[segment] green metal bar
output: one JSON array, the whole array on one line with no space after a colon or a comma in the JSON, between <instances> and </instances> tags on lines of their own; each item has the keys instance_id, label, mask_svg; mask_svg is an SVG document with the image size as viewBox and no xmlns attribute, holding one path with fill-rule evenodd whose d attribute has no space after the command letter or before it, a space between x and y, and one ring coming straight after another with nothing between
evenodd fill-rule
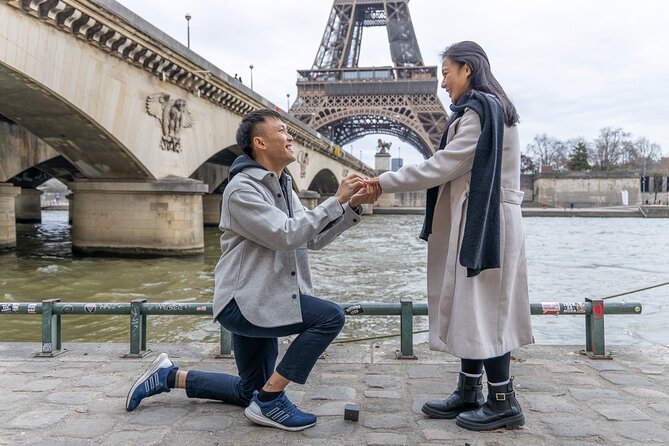
<instances>
[{"instance_id":1,"label":"green metal bar","mask_svg":"<svg viewBox=\"0 0 669 446\"><path fill-rule=\"evenodd\" d=\"M140 356L147 351L147 315L212 315L212 303L147 303L145 299L137 299L129 303L63 303L58 299L48 299L41 302L17 302L0 304L0 314L42 314L42 351L38 356L54 356L62 352L62 330L61 315L68 314L108 315L123 314L131 316L130 339L130 356ZM586 327L586 354L592 358L602 359L611 358L605 354L604 315L642 314L642 303L608 302L604 306L604 300L585 299L585 302L552 302L530 303L530 311L532 315L584 315ZM413 316L424 316L429 313L426 302L415 303L410 299L403 299L398 303L349 303L339 304L347 315L362 315L375 316L379 315L400 316L401 333L399 357L413 357ZM221 356L230 357L232 350L231 334L221 326L220 337L220 346Z\"/></svg>"},{"instance_id":2,"label":"green metal bar","mask_svg":"<svg viewBox=\"0 0 669 446\"><path fill-rule=\"evenodd\" d=\"M165 303L152 303L143 305L143 312L148 315L207 315L211 316L213 313L213 303L171 303L167 302Z\"/></svg>"},{"instance_id":3,"label":"green metal bar","mask_svg":"<svg viewBox=\"0 0 669 446\"><path fill-rule=\"evenodd\" d=\"M60 302L52 304L52 313L57 314L121 315L129 315L131 305L127 303L65 303ZM212 311L212 303L147 303L142 306L142 314L151 315L210 315ZM591 314L592 303L587 302L560 303L556 302L530 303L530 310L532 315L574 315ZM375 315L397 316L401 315L401 304L393 303L344 303L339 305L349 315ZM0 309L0 315L25 314L42 314L42 303L36 303L22 302L20 303L8 303ZM634 302L607 302L605 306L605 314L609 315L630 314L642 314L642 303ZM412 315L423 316L427 315L427 304L423 302L413 303Z\"/></svg>"},{"instance_id":4,"label":"green metal bar","mask_svg":"<svg viewBox=\"0 0 669 446\"><path fill-rule=\"evenodd\" d=\"M413 350L413 301L408 298L402 298L400 301L401 308L400 323L400 331L401 335L400 342L400 352L399 359L417 359Z\"/></svg>"},{"instance_id":5,"label":"green metal bar","mask_svg":"<svg viewBox=\"0 0 669 446\"><path fill-rule=\"evenodd\" d=\"M143 346L145 352L146 340L142 338L144 337L146 332L144 325L145 319L142 314L142 304L146 302L146 299L135 299L130 302L131 307L130 318L130 356L141 356Z\"/></svg>"},{"instance_id":6,"label":"green metal bar","mask_svg":"<svg viewBox=\"0 0 669 446\"><path fill-rule=\"evenodd\" d=\"M530 308L532 315L586 315L593 314L593 300L585 298L586 302L553 302L531 303ZM642 303L634 302L630 303L620 302L607 302L605 306L605 314L615 315L628 314L641 314L642 310Z\"/></svg>"},{"instance_id":7,"label":"green metal bar","mask_svg":"<svg viewBox=\"0 0 669 446\"><path fill-rule=\"evenodd\" d=\"M42 346L40 356L54 356L60 353L62 348L61 335L62 333L60 315L56 314L52 311L54 303L59 302L61 299L47 299L42 302Z\"/></svg>"},{"instance_id":8,"label":"green metal bar","mask_svg":"<svg viewBox=\"0 0 669 446\"><path fill-rule=\"evenodd\" d=\"M141 344L140 349L141 347L141 352L146 352L147 350L147 317L146 313L142 312L141 317L141 335L140 333ZM146 302L146 299L143 300Z\"/></svg>"},{"instance_id":9,"label":"green metal bar","mask_svg":"<svg viewBox=\"0 0 669 446\"><path fill-rule=\"evenodd\" d=\"M79 303L69 302L67 303L58 303L53 305L53 312L59 314L96 315L129 315L131 311L131 304L127 303L89 303L81 302Z\"/></svg>"},{"instance_id":10,"label":"green metal bar","mask_svg":"<svg viewBox=\"0 0 669 446\"><path fill-rule=\"evenodd\" d=\"M594 359L610 359L611 357L606 354L605 347L605 337L604 322L605 306L603 300L596 300L586 299L586 302L591 303L591 312L585 316L586 345L585 354Z\"/></svg>"},{"instance_id":11,"label":"green metal bar","mask_svg":"<svg viewBox=\"0 0 669 446\"><path fill-rule=\"evenodd\" d=\"M230 357L232 354L232 338L231 333L222 326L220 328L220 356L225 357Z\"/></svg>"}]
</instances>

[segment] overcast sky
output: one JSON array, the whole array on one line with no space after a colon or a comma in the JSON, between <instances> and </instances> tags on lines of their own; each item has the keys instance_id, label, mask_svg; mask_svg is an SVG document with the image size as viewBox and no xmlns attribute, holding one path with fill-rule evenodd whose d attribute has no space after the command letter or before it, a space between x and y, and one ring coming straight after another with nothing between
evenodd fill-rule
<instances>
[{"instance_id":1,"label":"overcast sky","mask_svg":"<svg viewBox=\"0 0 669 446\"><path fill-rule=\"evenodd\" d=\"M438 53L451 43L464 40L475 40L487 51L493 72L515 104L521 116L521 142L523 149L539 132L564 139L579 137L593 140L603 126L621 127L635 137L645 136L662 147L665 156L669 156L669 25L669 2L662 0L506 0L453 1L449 0L413 0L408 5L425 65L440 65ZM191 49L230 75L238 74L248 86L251 78L249 65L253 63L253 89L285 110L288 93L292 102L296 96L296 70L311 68L333 3L329 0L192 0L188 1L154 0L120 0L122 4L174 38L186 44L186 12L190 13ZM385 28L366 28L363 34L359 66L392 65ZM378 135L353 142L352 153L371 165ZM405 162L416 162L422 158L410 145L388 136L380 136L393 143L391 154L397 157L398 147ZM440 89L439 96L447 109L451 101Z\"/></svg>"}]
</instances>

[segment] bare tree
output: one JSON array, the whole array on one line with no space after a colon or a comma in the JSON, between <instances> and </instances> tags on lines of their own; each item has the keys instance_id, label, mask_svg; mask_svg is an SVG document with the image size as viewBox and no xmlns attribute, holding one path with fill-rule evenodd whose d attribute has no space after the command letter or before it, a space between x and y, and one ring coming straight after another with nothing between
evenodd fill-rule
<instances>
[{"instance_id":1,"label":"bare tree","mask_svg":"<svg viewBox=\"0 0 669 446\"><path fill-rule=\"evenodd\" d=\"M626 132L621 128L617 128L605 127L600 130L599 137L594 141L594 145L590 154L590 158L594 167L599 170L608 171L616 169L624 158L624 152L630 145L630 134Z\"/></svg>"},{"instance_id":2,"label":"bare tree","mask_svg":"<svg viewBox=\"0 0 669 446\"><path fill-rule=\"evenodd\" d=\"M563 142L555 138L547 136L546 134L539 134L534 137L533 143L528 144L526 150L534 159L534 160L539 162L541 166L549 166L555 169L561 169L565 167L567 160L567 145Z\"/></svg>"},{"instance_id":3,"label":"bare tree","mask_svg":"<svg viewBox=\"0 0 669 446\"><path fill-rule=\"evenodd\" d=\"M661 153L661 148L658 144L650 142L646 137L641 137L636 139L632 145L630 160L630 166L641 172L642 176L645 176L646 170L655 166L659 161Z\"/></svg>"}]
</instances>

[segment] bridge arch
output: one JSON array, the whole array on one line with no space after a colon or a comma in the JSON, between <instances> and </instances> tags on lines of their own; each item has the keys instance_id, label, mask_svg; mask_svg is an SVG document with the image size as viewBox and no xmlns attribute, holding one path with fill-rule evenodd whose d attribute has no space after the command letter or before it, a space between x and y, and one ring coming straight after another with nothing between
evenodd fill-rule
<instances>
[{"instance_id":1,"label":"bridge arch","mask_svg":"<svg viewBox=\"0 0 669 446\"><path fill-rule=\"evenodd\" d=\"M85 178L105 179L130 178L141 179L151 178L150 174L124 146L100 124L49 88L0 62L0 95L3 99L0 103L0 113L39 138L56 152L71 162Z\"/></svg>"},{"instance_id":2,"label":"bridge arch","mask_svg":"<svg viewBox=\"0 0 669 446\"><path fill-rule=\"evenodd\" d=\"M335 194L339 186L339 182L336 175L329 169L324 168L315 175L308 188L308 190L318 192L323 197L331 196Z\"/></svg>"},{"instance_id":3,"label":"bridge arch","mask_svg":"<svg viewBox=\"0 0 669 446\"><path fill-rule=\"evenodd\" d=\"M354 109L341 109L318 118L319 131L325 135L330 136L342 146L348 144L368 135L386 134L398 137L412 145L425 158L429 158L434 153L436 144L431 140L429 135L424 131L421 119L426 119L423 115L415 116L411 108L399 106L391 110L383 109L367 110L363 113Z\"/></svg>"}]
</instances>

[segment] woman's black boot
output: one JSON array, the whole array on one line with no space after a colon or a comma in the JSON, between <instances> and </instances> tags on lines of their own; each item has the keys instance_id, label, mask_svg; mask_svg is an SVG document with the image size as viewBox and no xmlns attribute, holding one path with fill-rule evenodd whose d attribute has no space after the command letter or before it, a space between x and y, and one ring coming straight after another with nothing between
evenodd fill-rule
<instances>
[{"instance_id":1,"label":"woman's black boot","mask_svg":"<svg viewBox=\"0 0 669 446\"><path fill-rule=\"evenodd\" d=\"M524 415L513 390L513 377L508 383L498 386L488 385L488 394L485 404L479 408L475 410L460 413L456 419L456 424L461 427L470 430L478 431L489 430L504 427L511 429L517 428L525 424Z\"/></svg>"},{"instance_id":2,"label":"woman's black boot","mask_svg":"<svg viewBox=\"0 0 669 446\"><path fill-rule=\"evenodd\" d=\"M446 400L432 400L425 403L422 407L422 412L432 418L447 419L452 419L458 416L461 412L474 410L482 406L485 400L482 393L482 375L478 377L469 377L460 372L458 384L456 390Z\"/></svg>"}]
</instances>

